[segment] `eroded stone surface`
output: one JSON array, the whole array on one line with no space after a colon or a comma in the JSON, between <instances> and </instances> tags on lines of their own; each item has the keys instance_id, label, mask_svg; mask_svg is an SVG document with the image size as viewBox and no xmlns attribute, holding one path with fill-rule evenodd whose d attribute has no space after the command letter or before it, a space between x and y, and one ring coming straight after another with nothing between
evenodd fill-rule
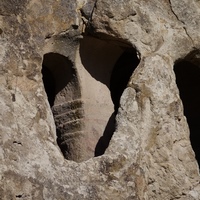
<instances>
[{"instance_id":1,"label":"eroded stone surface","mask_svg":"<svg viewBox=\"0 0 200 200\"><path fill-rule=\"evenodd\" d=\"M97 2L89 26L87 20L88 10L95 1L45 1L36 0L26 1L12 1L0 0L0 90L0 134L1 138L0 155L0 199L102 199L167 199L196 200L200 199L199 176L199 169L189 139L189 130L183 109L175 79L173 68L176 61L185 57L198 65L199 61L199 2L194 0L147 1L143 0L110 1L102 0ZM57 142L56 129L52 113L43 84L41 71L44 55L51 52L60 54L68 58L77 68L81 69L80 60L77 56L79 52L82 35L84 31L91 36L103 41L125 48L132 46L138 50L138 56L141 60L121 98L120 107L116 118L117 124L116 130L104 155L79 163L64 159ZM85 72L78 79L93 79ZM104 88L101 84L93 80L97 87ZM82 21L81 8L86 14ZM109 90L105 89L103 93L107 95ZM86 92L84 97L88 97Z\"/></svg>"}]
</instances>

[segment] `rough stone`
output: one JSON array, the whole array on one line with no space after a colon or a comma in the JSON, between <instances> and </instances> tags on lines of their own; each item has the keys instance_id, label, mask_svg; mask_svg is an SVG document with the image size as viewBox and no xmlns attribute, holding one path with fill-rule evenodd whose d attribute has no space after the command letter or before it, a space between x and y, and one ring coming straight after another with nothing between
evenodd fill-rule
<instances>
[{"instance_id":1,"label":"rough stone","mask_svg":"<svg viewBox=\"0 0 200 200\"><path fill-rule=\"evenodd\" d=\"M176 0L162 1L154 0L150 1L142 0L99 0L95 1L91 0L56 0L33 0L27 1L1 0L0 5L0 146L0 199L4 200L13 199L58 199L83 199L108 200L113 199L140 200L167 199L196 200L200 199L199 153L198 142L198 119L195 119L195 109L190 111L190 99L198 97L198 85L191 85L191 90L196 87L191 97L188 92L186 100L183 95L188 81L193 82L193 75L190 79L185 70L185 66L189 72L195 66L198 71L200 64L199 19L200 5L198 0ZM188 79L179 80L179 71L185 75ZM130 65L132 68L126 78L122 78ZM127 58L131 51L134 60ZM198 102L192 101L198 109ZM183 68L177 71L177 66Z\"/></svg>"}]
</instances>

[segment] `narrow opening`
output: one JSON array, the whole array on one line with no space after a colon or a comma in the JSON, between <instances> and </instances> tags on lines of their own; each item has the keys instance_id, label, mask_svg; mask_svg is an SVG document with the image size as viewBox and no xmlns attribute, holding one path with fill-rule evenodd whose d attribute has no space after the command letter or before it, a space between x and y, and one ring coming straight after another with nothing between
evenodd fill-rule
<instances>
[{"instance_id":1,"label":"narrow opening","mask_svg":"<svg viewBox=\"0 0 200 200\"><path fill-rule=\"evenodd\" d=\"M200 147L199 143L200 139L200 94L199 96L200 90L200 68L197 66L188 61L184 60L183 60L174 65L174 69L176 76L176 82L180 92L180 96L182 100L184 108L184 113L187 119L190 131L190 138L191 144L196 156L197 161L200 167Z\"/></svg>"},{"instance_id":2,"label":"narrow opening","mask_svg":"<svg viewBox=\"0 0 200 200\"><path fill-rule=\"evenodd\" d=\"M131 75L132 75L134 70L135 70L138 65L140 61L137 56L137 53L135 49L126 49L119 58L115 64L114 68L112 71L110 83L110 87L111 97L114 104L115 110L115 114L117 113L119 106L120 99L123 92L127 85Z\"/></svg>"},{"instance_id":3,"label":"narrow opening","mask_svg":"<svg viewBox=\"0 0 200 200\"><path fill-rule=\"evenodd\" d=\"M66 57L60 54L56 53L49 53L44 55L44 57L42 67L43 80L46 92L50 103L51 106L63 103L66 100L73 100L75 95L76 96L78 95L72 93L76 91L75 88L71 87L74 83L75 82L74 78L75 70L74 70L72 62ZM52 89L53 86L53 91Z\"/></svg>"},{"instance_id":4,"label":"narrow opening","mask_svg":"<svg viewBox=\"0 0 200 200\"><path fill-rule=\"evenodd\" d=\"M49 68L44 65L43 64L42 71L43 77L43 81L45 89L48 99L50 106L52 107L54 104L56 94L55 93L55 81L52 73Z\"/></svg>"},{"instance_id":5,"label":"narrow opening","mask_svg":"<svg viewBox=\"0 0 200 200\"><path fill-rule=\"evenodd\" d=\"M91 146L94 151L95 156L99 156L103 154L108 146L113 134L115 130L115 116L118 110L120 98L123 92L126 87L132 73L139 63L139 60L135 49L131 47L123 46L123 47L117 44L91 37L85 37L81 43L80 50L81 65L83 66L82 77L87 78L87 82L83 82L83 97L85 100L85 113L87 120L86 130L90 134L91 142L92 140ZM86 88L84 91L84 87Z\"/></svg>"},{"instance_id":6,"label":"narrow opening","mask_svg":"<svg viewBox=\"0 0 200 200\"><path fill-rule=\"evenodd\" d=\"M110 77L110 88L109 86L111 98L114 105L114 112L111 116L108 121L108 126L106 126L103 136L100 138L96 146L95 152L95 156L98 156L103 155L108 146L113 134L115 130L115 117L118 111L118 110L120 103L120 99L123 92L126 88L129 80L134 71L140 62L137 56L137 53L135 49L130 48L123 51L122 55L119 57L114 66Z\"/></svg>"},{"instance_id":7,"label":"narrow opening","mask_svg":"<svg viewBox=\"0 0 200 200\"><path fill-rule=\"evenodd\" d=\"M43 82L48 99L50 105L53 113L57 131L57 142L65 158L71 160L79 160L81 154L81 150L79 150L80 142L82 121L83 113L82 104L80 100L80 91L76 74L75 70L71 61L66 57L62 55L55 53L49 53L44 55L42 67Z\"/></svg>"}]
</instances>

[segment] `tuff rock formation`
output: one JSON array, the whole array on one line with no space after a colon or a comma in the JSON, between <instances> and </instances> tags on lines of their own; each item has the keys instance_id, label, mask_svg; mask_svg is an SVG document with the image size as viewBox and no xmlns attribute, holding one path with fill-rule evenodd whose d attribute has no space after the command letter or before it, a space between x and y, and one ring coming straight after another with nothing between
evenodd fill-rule
<instances>
[{"instance_id":1,"label":"tuff rock formation","mask_svg":"<svg viewBox=\"0 0 200 200\"><path fill-rule=\"evenodd\" d=\"M170 0L166 1L152 0L94 0L0 0L0 9L0 143L0 199L5 200L17 199L52 200L80 200L85 199L98 200L171 200L175 199L186 200L200 200L200 178L199 174L200 152L199 138L200 102L199 94L200 82L200 2L196 0Z\"/></svg>"}]
</instances>

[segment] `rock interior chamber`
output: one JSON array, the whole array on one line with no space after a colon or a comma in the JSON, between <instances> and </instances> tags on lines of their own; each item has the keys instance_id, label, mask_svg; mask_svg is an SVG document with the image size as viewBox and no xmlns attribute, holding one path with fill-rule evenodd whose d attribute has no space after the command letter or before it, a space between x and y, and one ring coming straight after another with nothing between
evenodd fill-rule
<instances>
[{"instance_id":1,"label":"rock interior chamber","mask_svg":"<svg viewBox=\"0 0 200 200\"><path fill-rule=\"evenodd\" d=\"M108 146L115 129L115 119L119 106L120 98L134 70L139 63L139 61L135 48L121 46L115 43L85 36L81 42L74 64L66 57L60 54L54 53L49 53L44 55L43 66L42 68L43 80L49 103L53 113L57 131L57 142L65 158L69 160L73 160L79 162L86 160L94 156L99 156L103 154Z\"/></svg>"}]
</instances>

